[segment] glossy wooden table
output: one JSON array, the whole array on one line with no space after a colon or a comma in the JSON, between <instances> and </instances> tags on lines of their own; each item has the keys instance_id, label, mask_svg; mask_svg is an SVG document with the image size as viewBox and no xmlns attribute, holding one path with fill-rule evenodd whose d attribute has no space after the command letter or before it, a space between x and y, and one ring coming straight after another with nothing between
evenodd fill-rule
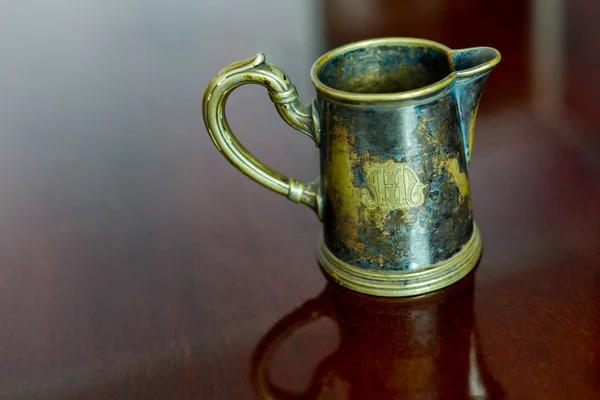
<instances>
[{"instance_id":1,"label":"glossy wooden table","mask_svg":"<svg viewBox=\"0 0 600 400\"><path fill-rule=\"evenodd\" d=\"M516 1L492 3L489 10L472 0L424 2L274 2L149 2L42 0L4 5L0 22L0 399L254 399L261 393L284 399L494 398L600 399L600 132L597 88L600 55L581 41L598 34L598 7L579 0L545 7ZM270 193L245 178L222 159L204 132L200 103L206 84L221 67L262 51L291 77L305 102L313 96L308 74L311 63L324 51L347 41L381 35L422 36L456 47L496 45L504 56L483 96L471 176L475 213L484 238L484 255L475 273L452 287L425 297L386 301L349 292L327 283L315 261L320 225L311 211ZM232 96L228 114L233 128L248 148L281 171L307 180L317 175L318 157L314 145L280 121L262 88L243 87Z\"/></svg>"}]
</instances>

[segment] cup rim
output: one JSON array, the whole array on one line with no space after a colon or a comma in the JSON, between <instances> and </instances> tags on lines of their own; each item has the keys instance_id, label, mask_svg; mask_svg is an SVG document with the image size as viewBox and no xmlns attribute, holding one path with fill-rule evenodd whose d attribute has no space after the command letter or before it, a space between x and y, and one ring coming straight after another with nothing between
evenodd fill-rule
<instances>
[{"instance_id":1,"label":"cup rim","mask_svg":"<svg viewBox=\"0 0 600 400\"><path fill-rule=\"evenodd\" d=\"M313 84L318 92L329 98L349 102L365 102L376 103L416 99L435 94L449 87L452 82L456 80L458 75L452 65L452 56L453 50L446 46L437 42L425 39L408 37L386 37L384 38L368 39L354 42L338 47L326 53L317 59L313 65L310 74ZM446 54L451 67L451 72L443 78L429 85L406 91L391 93L356 93L335 89L325 84L319 79L318 74L323 66L332 59L340 55L359 49L371 47L385 46L386 45L399 45L432 48ZM474 67L469 70L461 71L461 76L466 74L472 75L489 68Z\"/></svg>"}]
</instances>

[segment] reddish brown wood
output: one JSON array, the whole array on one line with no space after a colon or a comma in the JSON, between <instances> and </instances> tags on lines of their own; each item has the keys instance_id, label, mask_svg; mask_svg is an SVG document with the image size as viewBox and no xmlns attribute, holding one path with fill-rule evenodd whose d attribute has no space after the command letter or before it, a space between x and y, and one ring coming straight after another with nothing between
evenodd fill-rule
<instances>
[{"instance_id":1,"label":"reddish brown wood","mask_svg":"<svg viewBox=\"0 0 600 400\"><path fill-rule=\"evenodd\" d=\"M264 190L237 172L217 153L205 132L200 107L204 87L225 64L263 52L292 78L306 102L313 96L308 76L309 65L335 40L323 25L325 8L316 2L226 1L177 3L97 1L87 6L59 0L3 7L0 22L0 399L256 399L257 377L251 373L274 340L290 334L268 362L268 372L282 399L296 393L333 399L458 398L483 389L492 398L600 398L600 171L593 139L597 134L573 107L550 113L531 106L527 9L515 10L518 23L511 25L508 14L460 1L461 24L452 23L458 12L447 2L422 2L439 9L405 8L405 18L418 28L435 16L434 39L442 41L451 30L450 45L484 44L486 38L498 40L505 56L484 95L470 176L476 216L484 238L484 257L473 275L446 290L420 298L383 301L351 293L326 283L315 260L320 227L312 212ZM304 180L318 175L318 155L310 141L283 124L262 88L244 87L232 94L227 116L243 143L269 164ZM328 315L301 328L302 314L314 309ZM407 35L400 24L379 29L388 34ZM587 79L598 82L598 70L586 69ZM473 370L479 372L479 386L470 385ZM499 41L506 34L523 40ZM566 68L567 78L581 70ZM472 27L468 21L489 21ZM335 42L345 41L338 30ZM299 326L286 331L289 322Z\"/></svg>"}]
</instances>

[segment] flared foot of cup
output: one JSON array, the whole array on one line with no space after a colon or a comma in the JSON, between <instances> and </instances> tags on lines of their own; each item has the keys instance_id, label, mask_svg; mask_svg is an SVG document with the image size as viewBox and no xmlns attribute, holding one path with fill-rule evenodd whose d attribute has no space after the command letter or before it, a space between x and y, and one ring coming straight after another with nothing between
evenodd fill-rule
<instances>
[{"instance_id":1,"label":"flared foot of cup","mask_svg":"<svg viewBox=\"0 0 600 400\"><path fill-rule=\"evenodd\" d=\"M475 224L472 236L460 251L447 260L428 266L422 266L412 271L384 271L368 270L351 265L337 258L327 247L323 241L320 245L318 259L322 269L327 276L339 284L352 290L371 295L387 297L401 297L414 296L429 293L446 287L456 282L465 276L475 267L481 256L482 250L482 241L479 230Z\"/></svg>"}]
</instances>

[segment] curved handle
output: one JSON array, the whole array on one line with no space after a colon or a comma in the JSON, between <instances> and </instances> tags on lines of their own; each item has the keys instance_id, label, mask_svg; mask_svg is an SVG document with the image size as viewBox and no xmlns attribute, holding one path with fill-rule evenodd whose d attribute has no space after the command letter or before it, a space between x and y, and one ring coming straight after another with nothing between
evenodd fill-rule
<instances>
[{"instance_id":1,"label":"curved handle","mask_svg":"<svg viewBox=\"0 0 600 400\"><path fill-rule=\"evenodd\" d=\"M281 388L272 383L268 371L268 364L281 345L296 329L330 315L330 310L320 297L309 301L279 321L270 330L261 340L254 352L251 364L251 380L257 394L261 399L270 400L290 400L314 398L318 398L318 393L321 389L318 380L325 376L330 368L330 364L334 361L335 353L329 356L320 364L312 378L308 390L303 393L296 393Z\"/></svg>"},{"instance_id":2,"label":"curved handle","mask_svg":"<svg viewBox=\"0 0 600 400\"><path fill-rule=\"evenodd\" d=\"M289 200L307 205L322 219L322 199L319 188L319 180L308 183L289 178L269 168L244 148L231 131L225 115L225 107L228 96L236 88L242 85L252 83L266 87L270 97L280 115L288 124L312 138L318 147L320 139L318 117L314 103L310 106L298 102L296 89L283 71L267 63L264 54L259 53L256 57L234 63L219 72L206 89L203 101L203 113L204 121L212 141L225 158L243 173L265 187L279 194L287 196Z\"/></svg>"}]
</instances>

